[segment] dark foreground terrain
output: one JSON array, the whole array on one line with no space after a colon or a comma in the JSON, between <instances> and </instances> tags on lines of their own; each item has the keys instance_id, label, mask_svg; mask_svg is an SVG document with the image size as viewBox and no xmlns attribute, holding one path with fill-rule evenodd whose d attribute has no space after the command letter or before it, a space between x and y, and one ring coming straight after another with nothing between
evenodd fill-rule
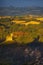
<instances>
[{"instance_id":1,"label":"dark foreground terrain","mask_svg":"<svg viewBox=\"0 0 43 65\"><path fill-rule=\"evenodd\" d=\"M43 65L43 43L40 43L36 41L35 43L35 41L29 44L23 45L25 44L19 45L17 44L19 43L15 43L13 44L14 43L5 45L0 45L0 65Z\"/></svg>"}]
</instances>

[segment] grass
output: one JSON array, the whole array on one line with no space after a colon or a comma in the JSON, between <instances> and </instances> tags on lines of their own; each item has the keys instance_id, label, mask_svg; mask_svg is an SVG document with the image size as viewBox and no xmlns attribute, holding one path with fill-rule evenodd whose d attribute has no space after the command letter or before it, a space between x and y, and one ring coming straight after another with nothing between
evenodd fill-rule
<instances>
[{"instance_id":1,"label":"grass","mask_svg":"<svg viewBox=\"0 0 43 65\"><path fill-rule=\"evenodd\" d=\"M4 16L1 17L0 15L0 24L2 24L0 27L0 31L1 29L0 34L0 40L3 38L5 38L6 42L9 41L13 41L11 40L16 41L22 43L22 42L26 44L26 43L31 42L36 38L37 38L38 35L40 37L39 41L43 42L43 16L41 19L41 16L34 16L30 15L32 16L21 16L23 17L19 16L8 16L2 17ZM20 34L22 33L24 33L24 35ZM14 32L14 34L12 33ZM42 21L42 22L41 23L41 21ZM20 32L21 30L21 33ZM16 34L15 35L15 33L16 33ZM26 33L28 34L25 34ZM12 35L13 34L13 37Z\"/></svg>"}]
</instances>

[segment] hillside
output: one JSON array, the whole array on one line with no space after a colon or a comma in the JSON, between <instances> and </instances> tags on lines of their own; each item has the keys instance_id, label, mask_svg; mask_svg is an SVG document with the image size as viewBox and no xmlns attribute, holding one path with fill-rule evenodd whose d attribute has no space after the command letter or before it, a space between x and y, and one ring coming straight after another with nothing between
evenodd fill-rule
<instances>
[{"instance_id":1,"label":"hillside","mask_svg":"<svg viewBox=\"0 0 43 65\"><path fill-rule=\"evenodd\" d=\"M21 16L0 16L0 44L3 42L5 42L9 41L15 42L15 41L20 43L21 45L22 42L26 44L27 43L31 43L29 42L35 41L33 40L39 36L39 40L37 41L43 42L43 17L38 15L23 15ZM13 40L14 41L12 41L12 40Z\"/></svg>"},{"instance_id":2,"label":"hillside","mask_svg":"<svg viewBox=\"0 0 43 65\"><path fill-rule=\"evenodd\" d=\"M17 43L13 44L9 44L5 45L7 44L1 45L0 46L0 65L15 65L13 64L18 65L37 65L35 64L39 65L43 65L43 43L33 42L32 43L24 45L20 45Z\"/></svg>"}]
</instances>

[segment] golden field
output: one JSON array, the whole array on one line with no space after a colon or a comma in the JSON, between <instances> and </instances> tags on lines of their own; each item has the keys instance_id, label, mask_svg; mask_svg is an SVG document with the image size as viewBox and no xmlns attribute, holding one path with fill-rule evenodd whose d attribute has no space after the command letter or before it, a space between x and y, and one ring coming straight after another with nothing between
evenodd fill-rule
<instances>
[{"instance_id":1,"label":"golden field","mask_svg":"<svg viewBox=\"0 0 43 65\"><path fill-rule=\"evenodd\" d=\"M0 40L4 38L5 38L5 42L10 41L16 41L21 43L23 43L21 42L26 43L34 41L35 37L36 39L38 35L39 36L39 40L37 41L43 42L43 32L42 34L43 30L43 17L41 16L29 15L26 15L22 16L0 16L0 25L3 25L1 26L0 27ZM8 29L5 27L10 27ZM4 35L3 36L3 34L4 34Z\"/></svg>"}]
</instances>

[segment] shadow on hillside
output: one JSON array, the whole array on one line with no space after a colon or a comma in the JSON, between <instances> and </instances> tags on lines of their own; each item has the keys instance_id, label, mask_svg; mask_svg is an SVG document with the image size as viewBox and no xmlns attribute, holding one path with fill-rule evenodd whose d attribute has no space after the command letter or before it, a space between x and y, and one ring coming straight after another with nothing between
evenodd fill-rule
<instances>
[{"instance_id":1,"label":"shadow on hillside","mask_svg":"<svg viewBox=\"0 0 43 65\"><path fill-rule=\"evenodd\" d=\"M30 43L25 44L21 43L23 44L20 44L16 42L14 44L14 42L11 44L4 44L0 45L0 65L43 65L42 61L43 62L42 60L43 56L43 52L42 54L43 50L43 43L42 43L38 41L39 37L38 37L36 38L35 39L35 40L29 44ZM9 43L10 43L10 42L9 41Z\"/></svg>"}]
</instances>

